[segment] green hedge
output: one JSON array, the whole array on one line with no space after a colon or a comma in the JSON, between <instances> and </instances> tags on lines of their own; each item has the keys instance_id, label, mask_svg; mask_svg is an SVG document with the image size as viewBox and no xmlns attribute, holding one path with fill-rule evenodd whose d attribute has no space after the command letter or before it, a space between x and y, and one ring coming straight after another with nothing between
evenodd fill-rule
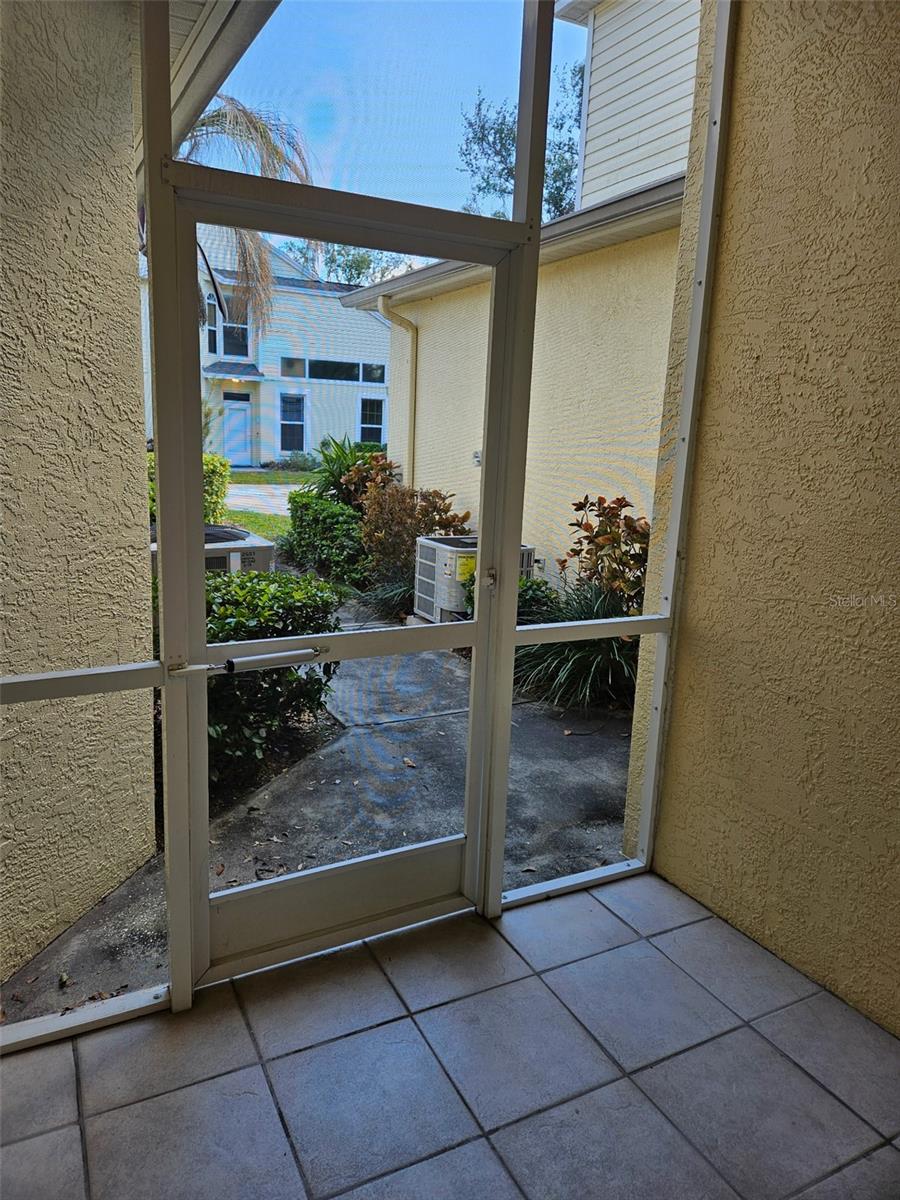
<instances>
[{"instance_id":1,"label":"green hedge","mask_svg":"<svg viewBox=\"0 0 900 1200\"><path fill-rule=\"evenodd\" d=\"M285 740L308 729L323 705L331 672L330 664L323 668L293 668L210 677L208 684L208 726L210 742L210 778L213 784L226 785L231 796L235 787L249 783L270 753L285 750ZM298 577L282 573L244 572L231 574L208 573L206 579L207 613L207 639L212 643L332 632L340 627L334 616L341 600L338 592L329 584L310 576Z\"/></svg>"},{"instance_id":2,"label":"green hedge","mask_svg":"<svg viewBox=\"0 0 900 1200\"><path fill-rule=\"evenodd\" d=\"M221 524L225 521L227 489L230 477L230 464L226 458L213 454L203 454L204 516L204 524ZM154 453L147 453L150 522L156 523L156 498L155 457Z\"/></svg>"},{"instance_id":3,"label":"green hedge","mask_svg":"<svg viewBox=\"0 0 900 1200\"><path fill-rule=\"evenodd\" d=\"M278 543L280 554L301 569L314 571L339 584L358 586L366 579L367 563L361 536L361 522L359 514L348 505L298 490L288 494L291 529Z\"/></svg>"}]
</instances>

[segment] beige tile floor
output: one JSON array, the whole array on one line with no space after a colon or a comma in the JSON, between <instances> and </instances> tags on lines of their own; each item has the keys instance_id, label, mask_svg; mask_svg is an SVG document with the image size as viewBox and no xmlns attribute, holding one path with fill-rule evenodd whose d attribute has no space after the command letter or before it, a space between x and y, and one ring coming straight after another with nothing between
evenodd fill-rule
<instances>
[{"instance_id":1,"label":"beige tile floor","mask_svg":"<svg viewBox=\"0 0 900 1200\"><path fill-rule=\"evenodd\" d=\"M0 1067L2 1114L2 1200L314 1200L338 1196L361 1200L744 1200L900 1200L900 1042L658 878L643 876L511 911L494 925L467 915L206 990L188 1014L152 1016L4 1058Z\"/></svg>"}]
</instances>

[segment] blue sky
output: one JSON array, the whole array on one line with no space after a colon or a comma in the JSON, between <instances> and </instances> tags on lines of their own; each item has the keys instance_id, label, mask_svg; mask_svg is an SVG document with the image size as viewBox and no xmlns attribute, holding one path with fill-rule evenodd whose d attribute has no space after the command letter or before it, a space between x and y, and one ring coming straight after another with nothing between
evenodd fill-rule
<instances>
[{"instance_id":1,"label":"blue sky","mask_svg":"<svg viewBox=\"0 0 900 1200\"><path fill-rule=\"evenodd\" d=\"M300 128L311 151L315 184L449 208L460 208L468 195L467 177L458 170L458 146L462 138L462 108L471 109L479 87L496 102L517 94L521 32L521 3L509 0L284 0L221 89L254 107L276 111ZM557 20L554 31L554 64L584 60L585 29Z\"/></svg>"}]
</instances>

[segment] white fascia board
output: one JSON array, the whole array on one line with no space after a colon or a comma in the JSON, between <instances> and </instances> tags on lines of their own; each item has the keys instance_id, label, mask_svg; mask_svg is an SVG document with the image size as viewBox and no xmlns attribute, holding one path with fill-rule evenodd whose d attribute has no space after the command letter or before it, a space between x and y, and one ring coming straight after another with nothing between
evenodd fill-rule
<instances>
[{"instance_id":1,"label":"white fascia board","mask_svg":"<svg viewBox=\"0 0 900 1200\"><path fill-rule=\"evenodd\" d=\"M664 182L547 222L542 226L540 260L543 264L586 253L594 249L627 241L679 225L684 187L684 175L678 175ZM490 268L452 261L443 261L347 294L340 299L345 307L373 311L380 296L389 297L392 303L405 303L468 287L490 279Z\"/></svg>"}]
</instances>

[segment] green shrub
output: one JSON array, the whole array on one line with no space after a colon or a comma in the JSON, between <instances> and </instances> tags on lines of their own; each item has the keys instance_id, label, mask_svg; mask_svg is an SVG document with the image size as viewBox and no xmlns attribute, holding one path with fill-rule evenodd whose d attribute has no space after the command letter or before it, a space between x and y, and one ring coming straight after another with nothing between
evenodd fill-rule
<instances>
[{"instance_id":1,"label":"green shrub","mask_svg":"<svg viewBox=\"0 0 900 1200\"><path fill-rule=\"evenodd\" d=\"M620 638L552 643L520 647L515 653L515 682L520 689L560 707L586 710L605 704L633 705L638 656L639 638ZM577 580L573 583L566 582L559 593L553 621L580 621L604 619L628 615L628 600L619 592L609 592L596 580Z\"/></svg>"},{"instance_id":2,"label":"green shrub","mask_svg":"<svg viewBox=\"0 0 900 1200\"><path fill-rule=\"evenodd\" d=\"M308 729L322 707L328 688L329 667L290 668L210 677L208 684L208 725L210 744L210 780L215 784L227 784L230 793L234 785L249 783L272 752L284 750L285 740ZM339 593L327 583L310 576L298 577L283 573L245 572L232 574L208 573L206 579L207 613L207 638L210 643L333 632L339 626L334 614L340 603Z\"/></svg>"},{"instance_id":3,"label":"green shrub","mask_svg":"<svg viewBox=\"0 0 900 1200\"><path fill-rule=\"evenodd\" d=\"M204 524L220 524L225 520L227 490L230 477L230 464L226 458L213 454L203 454L203 480ZM155 453L149 452L147 457L150 523L156 523L156 513Z\"/></svg>"},{"instance_id":4,"label":"green shrub","mask_svg":"<svg viewBox=\"0 0 900 1200\"><path fill-rule=\"evenodd\" d=\"M271 469L281 471L314 472L320 464L320 459L315 453L298 451L294 451L278 459L261 464L262 469Z\"/></svg>"},{"instance_id":5,"label":"green shrub","mask_svg":"<svg viewBox=\"0 0 900 1200\"><path fill-rule=\"evenodd\" d=\"M288 495L291 529L278 543L279 552L290 562L302 569L315 571L336 583L358 586L366 577L366 557L361 536L361 524L359 514L349 506L297 489Z\"/></svg>"}]
</instances>

